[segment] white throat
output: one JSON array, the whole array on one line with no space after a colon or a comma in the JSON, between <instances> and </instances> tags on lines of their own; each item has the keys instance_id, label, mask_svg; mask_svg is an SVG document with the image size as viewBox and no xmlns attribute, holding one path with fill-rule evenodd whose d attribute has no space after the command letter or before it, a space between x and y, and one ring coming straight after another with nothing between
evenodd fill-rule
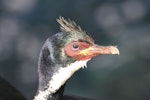
<instances>
[{"instance_id":1,"label":"white throat","mask_svg":"<svg viewBox=\"0 0 150 100\"><path fill-rule=\"evenodd\" d=\"M67 80L77 71L82 68L86 67L86 64L90 59L82 61L76 61L73 63L65 67L61 67L57 70L58 71L54 73L51 79L47 85L46 87L49 87L44 91L39 91L39 94L33 98L35 99L33 100L47 100L49 96L52 96L50 95L54 93L58 90L59 90L62 85L64 85Z\"/></svg>"}]
</instances>

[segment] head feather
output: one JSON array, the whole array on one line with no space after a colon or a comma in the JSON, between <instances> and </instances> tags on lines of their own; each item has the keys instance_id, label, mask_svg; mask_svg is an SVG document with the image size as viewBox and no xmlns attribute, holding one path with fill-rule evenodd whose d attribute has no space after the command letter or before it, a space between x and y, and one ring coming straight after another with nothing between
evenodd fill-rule
<instances>
[{"instance_id":1,"label":"head feather","mask_svg":"<svg viewBox=\"0 0 150 100\"><path fill-rule=\"evenodd\" d=\"M61 30L65 32L71 33L78 32L83 33L87 33L85 31L81 29L82 28L75 23L76 22L69 20L71 19L66 20L62 17L59 17L57 20L57 21L60 25Z\"/></svg>"}]
</instances>

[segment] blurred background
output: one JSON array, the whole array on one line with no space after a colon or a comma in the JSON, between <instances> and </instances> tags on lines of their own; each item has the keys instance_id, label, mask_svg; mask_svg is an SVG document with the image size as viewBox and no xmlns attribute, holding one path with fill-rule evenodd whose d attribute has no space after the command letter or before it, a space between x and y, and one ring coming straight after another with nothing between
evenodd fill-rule
<instances>
[{"instance_id":1,"label":"blurred background","mask_svg":"<svg viewBox=\"0 0 150 100\"><path fill-rule=\"evenodd\" d=\"M14 86L30 100L32 100L37 91L38 79L37 66L38 60L38 56L43 43L50 36L60 31L59 26L55 19L62 15L65 18L69 18L73 20L84 29L88 31L95 40L97 44L104 45L117 45L120 50L120 56L112 55L105 55L99 56L91 60L88 64L88 68L81 70L74 74L72 78L68 81L65 93L83 96L93 98L96 100L150 100L150 0L81 0L1 0L0 3L0 75L10 82Z\"/></svg>"}]
</instances>

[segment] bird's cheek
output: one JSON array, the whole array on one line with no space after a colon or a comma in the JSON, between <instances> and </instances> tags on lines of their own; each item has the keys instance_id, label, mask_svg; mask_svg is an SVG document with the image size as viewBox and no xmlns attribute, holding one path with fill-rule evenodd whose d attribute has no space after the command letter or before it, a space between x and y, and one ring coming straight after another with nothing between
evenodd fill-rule
<instances>
[{"instance_id":1,"label":"bird's cheek","mask_svg":"<svg viewBox=\"0 0 150 100\"><path fill-rule=\"evenodd\" d=\"M78 55L78 53L67 48L65 48L65 52L67 56L74 58Z\"/></svg>"},{"instance_id":2,"label":"bird's cheek","mask_svg":"<svg viewBox=\"0 0 150 100\"><path fill-rule=\"evenodd\" d=\"M95 56L93 55L84 55L77 53L72 57L78 60L87 60L92 58L93 57Z\"/></svg>"},{"instance_id":3,"label":"bird's cheek","mask_svg":"<svg viewBox=\"0 0 150 100\"><path fill-rule=\"evenodd\" d=\"M83 59L83 58L87 57L85 55L79 54L78 50L77 52L70 50L65 50L66 55L70 57L75 59L80 60L82 60L80 59L85 60L87 59Z\"/></svg>"}]
</instances>

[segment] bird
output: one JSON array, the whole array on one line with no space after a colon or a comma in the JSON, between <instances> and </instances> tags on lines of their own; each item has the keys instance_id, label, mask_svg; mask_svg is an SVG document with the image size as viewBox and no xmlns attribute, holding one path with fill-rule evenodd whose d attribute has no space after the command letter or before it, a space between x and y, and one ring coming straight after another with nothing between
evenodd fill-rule
<instances>
[{"instance_id":1,"label":"bird","mask_svg":"<svg viewBox=\"0 0 150 100\"><path fill-rule=\"evenodd\" d=\"M39 58L38 65L39 83L37 93L34 97L34 100L94 100L89 98L79 96L67 95L63 95L64 91L65 85L68 79L77 71L82 68L86 68L87 66L86 64L89 60L98 55L107 54L119 54L119 49L115 46L100 46L94 43L94 39L84 30L82 30L80 26L78 26L75 22L70 20L70 19L66 20L62 17L58 17L57 21L60 25L61 31L50 37L46 40L40 52ZM27 98L13 86L7 81L2 77L0 77L0 100L27 100Z\"/></svg>"},{"instance_id":2,"label":"bird","mask_svg":"<svg viewBox=\"0 0 150 100\"><path fill-rule=\"evenodd\" d=\"M60 32L57 33L49 37L44 43L42 47L39 55L38 66L38 70L39 80L37 92L33 99L34 100L91 100L83 97L67 96L63 95L64 91L65 85L67 81L74 73L82 68L86 68L87 66L87 62L91 60L93 57L104 54L119 54L119 49L115 46L101 46L97 44L95 44L94 39L90 36L88 32L84 30L78 25L73 21L69 19L66 19L60 16L56 21L60 24Z\"/></svg>"}]
</instances>

